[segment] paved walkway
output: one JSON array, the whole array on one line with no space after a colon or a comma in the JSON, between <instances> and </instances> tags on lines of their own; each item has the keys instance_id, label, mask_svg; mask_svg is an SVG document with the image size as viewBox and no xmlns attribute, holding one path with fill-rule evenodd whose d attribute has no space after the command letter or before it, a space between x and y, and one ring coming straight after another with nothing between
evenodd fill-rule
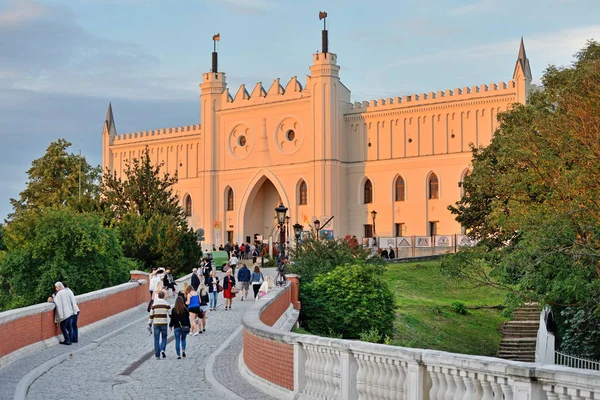
<instances>
[{"instance_id":1,"label":"paved walkway","mask_svg":"<svg viewBox=\"0 0 600 400\"><path fill-rule=\"evenodd\" d=\"M0 371L0 399L12 399L19 381L32 369L64 353L72 353L71 357L52 367L32 383L27 394L27 399L143 399L158 396L164 396L177 399L192 396L196 398L229 398L226 392L215 391L207 380L206 367L211 355L239 328L242 313L253 301L240 301L239 296L234 299L232 310L224 310L224 299L220 296L217 310L208 314L207 329L205 333L187 338L187 357L180 360L176 359L174 339L167 346L167 359L156 360L153 353L153 336L147 332L147 310L137 310L124 317L114 318L104 325L80 336L80 341L77 345L67 346L56 345L25 358ZM242 345L240 333L214 359L214 367L209 375L223 386L245 399L269 399L270 397L247 383L241 376L238 369L238 358ZM130 325L106 340L99 342L97 348L82 352L75 352L97 339L126 325ZM264 269L263 273L274 275L276 271ZM173 339L173 334L169 331L169 339Z\"/></svg>"}]
</instances>

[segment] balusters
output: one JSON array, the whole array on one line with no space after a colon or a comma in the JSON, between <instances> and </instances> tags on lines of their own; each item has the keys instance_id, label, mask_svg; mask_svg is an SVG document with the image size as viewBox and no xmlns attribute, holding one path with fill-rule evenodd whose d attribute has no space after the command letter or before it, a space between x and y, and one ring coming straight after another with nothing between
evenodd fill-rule
<instances>
[{"instance_id":1,"label":"balusters","mask_svg":"<svg viewBox=\"0 0 600 400\"><path fill-rule=\"evenodd\" d=\"M324 387L324 390L319 393L324 393L326 398L332 395L332 390L331 390L333 383L333 378L331 374L332 366L331 358L329 352L330 350L327 348L320 348L319 351L322 357L323 366L322 371L323 371L322 375Z\"/></svg>"},{"instance_id":2,"label":"balusters","mask_svg":"<svg viewBox=\"0 0 600 400\"><path fill-rule=\"evenodd\" d=\"M465 386L466 390L465 393L464 400L476 400L476 391L473 379L472 378L468 372L465 372L461 371L461 376L463 379Z\"/></svg>"},{"instance_id":3,"label":"balusters","mask_svg":"<svg viewBox=\"0 0 600 400\"><path fill-rule=\"evenodd\" d=\"M559 398L558 394L555 391L555 386L553 385L543 385L543 389L546 393L546 395L548 400L558 400Z\"/></svg>"},{"instance_id":4,"label":"balusters","mask_svg":"<svg viewBox=\"0 0 600 400\"><path fill-rule=\"evenodd\" d=\"M334 378L334 388L333 397L337 399L340 394L341 390L341 356L339 351L337 350L333 351L334 357L334 361L332 373Z\"/></svg>"},{"instance_id":5,"label":"balusters","mask_svg":"<svg viewBox=\"0 0 600 400\"><path fill-rule=\"evenodd\" d=\"M436 373L438 378L439 386L439 388L437 394L437 399L441 400L445 400L446 390L447 392L447 386L444 371L443 373L443 368L440 367Z\"/></svg>"},{"instance_id":6,"label":"balusters","mask_svg":"<svg viewBox=\"0 0 600 400\"><path fill-rule=\"evenodd\" d=\"M439 398L438 399L439 382L437 374L435 372L435 367L431 366L428 366L427 369L428 370L431 383L431 386L429 392L429 399L432 400L438 400Z\"/></svg>"},{"instance_id":7,"label":"balusters","mask_svg":"<svg viewBox=\"0 0 600 400\"><path fill-rule=\"evenodd\" d=\"M482 391L482 395L481 400L494 400L492 388L490 383L487 378L489 376L481 374L478 374L479 380L479 382L481 386Z\"/></svg>"},{"instance_id":8,"label":"balusters","mask_svg":"<svg viewBox=\"0 0 600 400\"><path fill-rule=\"evenodd\" d=\"M378 372L377 377L376 383L377 391L377 399L385 399L385 387L387 380L386 380L385 359L384 357L376 357L375 360L377 367Z\"/></svg>"},{"instance_id":9,"label":"balusters","mask_svg":"<svg viewBox=\"0 0 600 400\"><path fill-rule=\"evenodd\" d=\"M500 385L504 396L504 400L513 400L513 394L512 387L507 378L501 378L501 382Z\"/></svg>"},{"instance_id":10,"label":"balusters","mask_svg":"<svg viewBox=\"0 0 600 400\"><path fill-rule=\"evenodd\" d=\"M495 400L502 400L503 392L502 394L502 389L500 383L502 379L502 378L495 377L490 382L493 393L493 396Z\"/></svg>"},{"instance_id":11,"label":"balusters","mask_svg":"<svg viewBox=\"0 0 600 400\"><path fill-rule=\"evenodd\" d=\"M455 396L454 394L453 400L462 400L465 396L465 392L466 390L464 382L462 376L460 375L460 371L457 370L455 375L454 376L455 383L456 387Z\"/></svg>"},{"instance_id":12,"label":"balusters","mask_svg":"<svg viewBox=\"0 0 600 400\"><path fill-rule=\"evenodd\" d=\"M354 355L358 365L358 369L356 378L357 384L358 400L366 400L366 385L367 387L366 378L367 378L366 367L365 355L360 353L356 354L356 352Z\"/></svg>"},{"instance_id":13,"label":"balusters","mask_svg":"<svg viewBox=\"0 0 600 400\"><path fill-rule=\"evenodd\" d=\"M456 385L453 374L452 375L452 370L448 369L445 374L444 377L446 381L446 386L447 388L444 400L453 400L456 390ZM457 371L454 372L458 373Z\"/></svg>"},{"instance_id":14,"label":"balusters","mask_svg":"<svg viewBox=\"0 0 600 400\"><path fill-rule=\"evenodd\" d=\"M398 373L398 379L396 382L396 399L400 400L404 400L407 396L407 366L405 362L399 361L394 360L394 365L396 366Z\"/></svg>"}]
</instances>

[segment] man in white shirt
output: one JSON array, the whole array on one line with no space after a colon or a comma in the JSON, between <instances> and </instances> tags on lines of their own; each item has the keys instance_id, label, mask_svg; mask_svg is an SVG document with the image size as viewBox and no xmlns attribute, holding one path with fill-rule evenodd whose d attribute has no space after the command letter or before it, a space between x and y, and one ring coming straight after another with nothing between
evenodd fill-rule
<instances>
[{"instance_id":1,"label":"man in white shirt","mask_svg":"<svg viewBox=\"0 0 600 400\"><path fill-rule=\"evenodd\" d=\"M56 292L52 297L47 300L50 302L54 302L55 306L55 322L60 323L60 326L64 339L60 344L67 345L71 345L72 341L72 335L70 323L75 312L73 306L70 296L70 291L65 289L64 285L60 282L56 282L55 285Z\"/></svg>"},{"instance_id":2,"label":"man in white shirt","mask_svg":"<svg viewBox=\"0 0 600 400\"><path fill-rule=\"evenodd\" d=\"M235 274L235 270L238 262L238 258L235 255L233 252L229 260L230 267L233 275Z\"/></svg>"}]
</instances>

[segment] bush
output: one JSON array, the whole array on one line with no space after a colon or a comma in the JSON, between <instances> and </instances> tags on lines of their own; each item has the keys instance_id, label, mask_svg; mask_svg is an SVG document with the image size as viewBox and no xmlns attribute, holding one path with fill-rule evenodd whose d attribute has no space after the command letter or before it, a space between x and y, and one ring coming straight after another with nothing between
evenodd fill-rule
<instances>
[{"instance_id":1,"label":"bush","mask_svg":"<svg viewBox=\"0 0 600 400\"><path fill-rule=\"evenodd\" d=\"M42 212L26 211L7 225L4 232L7 251L0 262L0 310L21 307L45 301L54 290L54 282L64 280L77 295L127 282L130 277L129 270L135 268L135 263L124 257L116 235L114 231L102 225L98 216L90 214L80 213L65 208L63 209L48 209Z\"/></svg>"},{"instance_id":2,"label":"bush","mask_svg":"<svg viewBox=\"0 0 600 400\"><path fill-rule=\"evenodd\" d=\"M461 315L465 315L468 313L464 303L457 301L453 301L455 302L452 302L450 307L452 310L454 312Z\"/></svg>"},{"instance_id":3,"label":"bush","mask_svg":"<svg viewBox=\"0 0 600 400\"><path fill-rule=\"evenodd\" d=\"M381 269L375 266L366 264L338 267L329 272L317 275L311 283L303 284L300 291L304 293L303 308L307 330L314 334L329 336L339 335L344 338L358 338L367 327L378 332L379 339L392 334L395 315L394 295L382 277Z\"/></svg>"}]
</instances>

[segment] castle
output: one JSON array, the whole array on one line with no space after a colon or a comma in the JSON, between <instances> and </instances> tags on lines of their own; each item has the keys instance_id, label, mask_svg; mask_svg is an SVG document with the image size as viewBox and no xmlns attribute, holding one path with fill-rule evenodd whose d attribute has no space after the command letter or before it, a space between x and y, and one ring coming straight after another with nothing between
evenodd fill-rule
<instances>
[{"instance_id":1,"label":"castle","mask_svg":"<svg viewBox=\"0 0 600 400\"><path fill-rule=\"evenodd\" d=\"M323 229L337 237L349 234L362 238L386 238L384 246L407 246L405 238L421 236L423 245L449 245L450 235L461 234L461 227L446 208L461 198L460 183L469 170L471 158L470 145L486 146L498 125L496 116L516 103L526 103L531 83L531 74L522 39L512 79L508 81L420 94L351 103L350 91L340 80L336 54L329 52L324 29L323 51L314 54L310 72L303 84L295 77L285 84L276 79L266 88L259 82L250 91L243 84L233 93L227 86L225 73L217 70L217 53L213 52L213 70L203 74L200 90L200 124L124 134L117 133L110 104L105 121L102 136L102 165L122 176L127 164L147 147L153 162L161 164L166 172L178 175L177 191L191 226L204 229L207 243L218 245L227 242L253 241L257 237L278 237L274 208L281 203L289 208L289 233L292 224L299 223L308 232L317 218L322 223L334 217Z\"/></svg>"}]
</instances>

